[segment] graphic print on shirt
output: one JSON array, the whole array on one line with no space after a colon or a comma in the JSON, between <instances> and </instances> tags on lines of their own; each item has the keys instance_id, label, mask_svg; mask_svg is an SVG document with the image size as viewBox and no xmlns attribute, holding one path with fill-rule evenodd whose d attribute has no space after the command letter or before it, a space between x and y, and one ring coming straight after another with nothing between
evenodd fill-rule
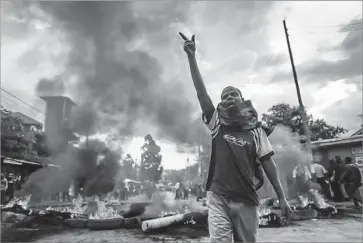
<instances>
[{"instance_id":1,"label":"graphic print on shirt","mask_svg":"<svg viewBox=\"0 0 363 243\"><path fill-rule=\"evenodd\" d=\"M226 140L226 141L234 144L240 147L244 147L247 143L247 145L251 145L251 143L247 141L242 138L237 138L230 134L227 134L223 135L224 140Z\"/></svg>"}]
</instances>

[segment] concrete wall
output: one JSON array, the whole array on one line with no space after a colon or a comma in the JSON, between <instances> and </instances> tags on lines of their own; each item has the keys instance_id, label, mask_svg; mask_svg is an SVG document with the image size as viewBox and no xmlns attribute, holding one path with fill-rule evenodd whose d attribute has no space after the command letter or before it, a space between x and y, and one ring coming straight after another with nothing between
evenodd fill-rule
<instances>
[{"instance_id":1,"label":"concrete wall","mask_svg":"<svg viewBox=\"0 0 363 243\"><path fill-rule=\"evenodd\" d=\"M63 128L69 128L70 122L69 124L71 112L71 105L66 99L62 98L53 97L46 100L47 104L46 108L45 131L47 138L47 146L52 150L57 150L60 144L64 143Z\"/></svg>"}]
</instances>

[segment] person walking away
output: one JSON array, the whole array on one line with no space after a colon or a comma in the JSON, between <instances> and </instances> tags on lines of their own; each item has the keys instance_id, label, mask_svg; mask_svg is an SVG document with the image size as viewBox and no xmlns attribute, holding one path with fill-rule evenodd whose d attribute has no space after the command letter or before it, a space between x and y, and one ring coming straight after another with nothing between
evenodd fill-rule
<instances>
[{"instance_id":1,"label":"person walking away","mask_svg":"<svg viewBox=\"0 0 363 243\"><path fill-rule=\"evenodd\" d=\"M189 39L180 33L185 42L184 50L187 54L192 78L203 115L203 120L211 133L212 145L212 152L206 187L209 212L208 221L210 240L214 242L256 242L257 229L259 224L257 208L259 201L253 182L255 165L256 161L260 162L266 174L274 188L280 202L282 223L286 223L286 218L291 210L285 197L277 172L276 165L272 158L274 153L265 131L257 124L257 113L253 108L250 101L244 101L241 91L234 87L228 86L222 91L221 101L216 108L207 92L201 75L198 68L195 54L196 48L194 35Z\"/></svg>"},{"instance_id":2,"label":"person walking away","mask_svg":"<svg viewBox=\"0 0 363 243\"><path fill-rule=\"evenodd\" d=\"M352 158L348 156L345 160L346 164L342 173L339 181L338 182L344 195L345 199L349 200L351 198L353 199L355 207L357 208L361 208L362 200L362 198L360 192L359 187L362 186L362 180L361 173L358 167L354 164L352 164Z\"/></svg>"},{"instance_id":3,"label":"person walking away","mask_svg":"<svg viewBox=\"0 0 363 243\"><path fill-rule=\"evenodd\" d=\"M312 166L312 174L313 174L316 181L320 186L322 190L323 195L328 199L332 199L332 196L330 192L330 188L328 180L328 172L323 165L322 165L316 161L315 160Z\"/></svg>"}]
</instances>

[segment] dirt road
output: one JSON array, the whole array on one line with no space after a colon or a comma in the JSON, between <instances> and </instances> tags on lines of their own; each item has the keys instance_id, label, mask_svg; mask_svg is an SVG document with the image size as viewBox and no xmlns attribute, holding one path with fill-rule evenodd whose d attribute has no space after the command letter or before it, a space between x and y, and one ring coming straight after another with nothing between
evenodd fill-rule
<instances>
[{"instance_id":1,"label":"dirt road","mask_svg":"<svg viewBox=\"0 0 363 243\"><path fill-rule=\"evenodd\" d=\"M362 242L362 217L358 215L354 218L334 219L314 220L300 221L291 226L284 228L267 228L259 229L258 241L261 242ZM27 231L27 239L22 241L41 243L50 242L148 242L152 241L173 242L208 242L208 233L204 231L185 229L179 228L156 234L145 234L138 230L128 230L124 229L105 231L75 230L69 231L69 230L52 234L42 235L35 232L31 233ZM3 241L7 241L5 238Z\"/></svg>"}]
</instances>

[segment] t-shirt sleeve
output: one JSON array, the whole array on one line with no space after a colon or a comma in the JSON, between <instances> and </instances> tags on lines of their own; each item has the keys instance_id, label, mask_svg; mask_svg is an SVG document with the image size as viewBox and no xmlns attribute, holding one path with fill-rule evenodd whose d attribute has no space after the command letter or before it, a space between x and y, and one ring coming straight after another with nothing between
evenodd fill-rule
<instances>
[{"instance_id":1,"label":"t-shirt sleeve","mask_svg":"<svg viewBox=\"0 0 363 243\"><path fill-rule=\"evenodd\" d=\"M211 117L208 122L208 120L207 118L203 113L202 117L203 121L213 136L218 132L219 126L220 124L217 109L215 109Z\"/></svg>"},{"instance_id":2,"label":"t-shirt sleeve","mask_svg":"<svg viewBox=\"0 0 363 243\"><path fill-rule=\"evenodd\" d=\"M255 141L256 145L257 159L261 161L268 160L266 159L272 158L270 157L274 155L274 152L269 140L264 130L260 127L259 126L256 130L255 128Z\"/></svg>"}]
</instances>

